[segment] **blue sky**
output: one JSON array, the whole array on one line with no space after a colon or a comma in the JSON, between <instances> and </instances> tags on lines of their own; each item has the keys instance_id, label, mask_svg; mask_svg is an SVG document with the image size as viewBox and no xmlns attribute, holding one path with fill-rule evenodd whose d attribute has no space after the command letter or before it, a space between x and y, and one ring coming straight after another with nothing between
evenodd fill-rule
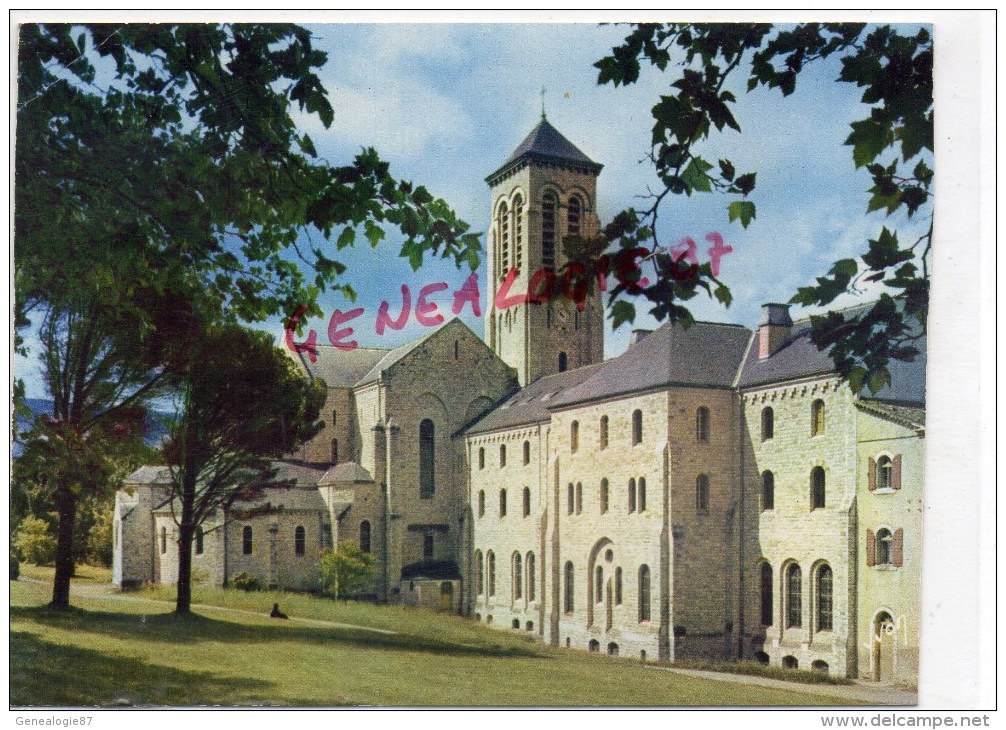
<instances>
[{"instance_id":1,"label":"blue sky","mask_svg":"<svg viewBox=\"0 0 1006 730\"><path fill-rule=\"evenodd\" d=\"M646 68L637 84L628 87L598 86L593 64L625 35L627 27L581 24L357 25L308 25L328 59L320 74L335 109L335 122L327 131L314 116L295 115L300 126L311 135L320 156L337 165L346 162L363 147L372 145L391 166L392 174L424 185L435 195L443 198L478 232L489 226L489 190L483 179L503 162L540 118L542 86L549 121L590 157L605 166L598 180L598 211L603 224L622 208L642 204L638 197L658 184L649 164L640 161L648 151L652 106L667 89L670 77ZM743 132L715 133L702 149L708 160L730 157L739 172L757 171L757 218L746 230L728 221L726 207L732 198L710 193L672 200L661 210L662 236L671 243L690 235L705 249L704 235L718 231L733 249L721 264L721 278L731 289L735 300L728 309L702 296L690 306L696 318L755 326L762 302L787 301L799 287L826 273L833 260L858 254L885 223L903 228L906 221L865 214L870 176L853 168L850 148L843 145L851 121L867 115L856 88L836 81L839 63L827 60L808 67L800 76L796 93L784 99L777 91L735 89L739 102L734 110ZM470 273L443 261L429 261L416 273L397 254L399 239L392 232L376 251L365 245L340 252L338 258L349 266L344 276L360 295L353 305L339 295L325 296L321 303L327 318L309 321L323 343L331 310L362 306L366 312L352 323L360 347L392 347L426 332L412 317L404 330L377 335L373 327L380 301L389 299L392 313L399 311L401 284L408 284L415 298L423 284L445 281L451 288L433 298L448 317L452 293ZM34 355L15 363L32 396L44 396ZM606 335L606 357L616 356L625 348L629 327ZM466 307L463 319L481 336L482 322ZM634 326L649 327L657 324L641 310ZM262 325L282 340L281 321ZM485 301L485 262L478 275ZM794 316L806 316L807 310L793 309Z\"/></svg>"}]
</instances>

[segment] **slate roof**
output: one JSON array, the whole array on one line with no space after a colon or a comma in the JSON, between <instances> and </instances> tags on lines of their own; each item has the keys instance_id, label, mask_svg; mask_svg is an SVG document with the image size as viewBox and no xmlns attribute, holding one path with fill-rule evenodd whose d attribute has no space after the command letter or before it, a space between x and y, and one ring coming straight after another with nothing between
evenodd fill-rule
<instances>
[{"instance_id":1,"label":"slate roof","mask_svg":"<svg viewBox=\"0 0 1006 730\"><path fill-rule=\"evenodd\" d=\"M593 161L543 118L502 165L485 179L491 184L494 179L503 176L520 163L526 160L570 166L596 174L600 172L604 166Z\"/></svg>"},{"instance_id":2,"label":"slate roof","mask_svg":"<svg viewBox=\"0 0 1006 730\"><path fill-rule=\"evenodd\" d=\"M171 484L171 479L168 467L164 466L151 466L142 466L126 477L124 481L126 484L147 485L167 485Z\"/></svg>"},{"instance_id":3,"label":"slate roof","mask_svg":"<svg viewBox=\"0 0 1006 730\"><path fill-rule=\"evenodd\" d=\"M738 384L742 388L829 374L836 371L828 351L820 351L810 340L811 323L809 319L794 321L790 335L773 355L763 360L758 359L758 337L753 338ZM925 404L925 377L926 365L925 340L917 345L922 352L913 362L891 361L888 367L891 374L891 383L876 394L870 394L868 390L861 394L861 398L910 404ZM847 317L853 317L872 306L872 303L844 310Z\"/></svg>"},{"instance_id":4,"label":"slate roof","mask_svg":"<svg viewBox=\"0 0 1006 730\"><path fill-rule=\"evenodd\" d=\"M318 486L325 486L337 483L369 483L374 481L370 472L355 462L345 462L330 468L318 482Z\"/></svg>"},{"instance_id":5,"label":"slate roof","mask_svg":"<svg viewBox=\"0 0 1006 730\"><path fill-rule=\"evenodd\" d=\"M317 361L312 363L307 353L299 353L295 355L312 378L322 378L330 388L351 388L383 358L390 352L386 349L376 348L360 348L349 351L339 349L329 345L318 345L316 349L317 353Z\"/></svg>"},{"instance_id":6,"label":"slate roof","mask_svg":"<svg viewBox=\"0 0 1006 730\"><path fill-rule=\"evenodd\" d=\"M275 461L272 466L277 469L275 481L284 482L296 482L291 486L275 484L266 485L262 499L252 503L235 503L239 506L258 507L270 504L275 507L281 506L287 509L325 509L317 488L318 484L328 467L295 461ZM168 466L143 466L125 479L127 484L153 484L164 485L172 483ZM154 507L155 511L166 509L171 500L165 500Z\"/></svg>"},{"instance_id":7,"label":"slate roof","mask_svg":"<svg viewBox=\"0 0 1006 730\"><path fill-rule=\"evenodd\" d=\"M897 405L873 400L858 400L856 404L858 408L921 432L925 432L925 419L926 413L924 408Z\"/></svg>"},{"instance_id":8,"label":"slate roof","mask_svg":"<svg viewBox=\"0 0 1006 730\"><path fill-rule=\"evenodd\" d=\"M632 346L622 355L606 362L581 383L569 388L549 403L552 408L674 385L697 387L732 387L751 337L751 331L741 326L697 321L690 327L667 323Z\"/></svg>"},{"instance_id":9,"label":"slate roof","mask_svg":"<svg viewBox=\"0 0 1006 730\"><path fill-rule=\"evenodd\" d=\"M517 392L488 413L467 430L468 434L484 433L548 421L551 417L548 407L559 395L568 389L577 386L596 372L605 363L596 363L560 373L541 377Z\"/></svg>"}]
</instances>

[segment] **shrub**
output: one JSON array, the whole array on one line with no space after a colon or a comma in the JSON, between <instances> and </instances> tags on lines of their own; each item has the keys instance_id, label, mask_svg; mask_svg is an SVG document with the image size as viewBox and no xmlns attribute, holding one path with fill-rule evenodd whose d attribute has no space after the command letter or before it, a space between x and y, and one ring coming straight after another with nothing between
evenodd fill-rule
<instances>
[{"instance_id":1,"label":"shrub","mask_svg":"<svg viewBox=\"0 0 1006 730\"><path fill-rule=\"evenodd\" d=\"M239 590L247 591L249 592L262 590L261 580L242 571L234 576L232 580L233 587Z\"/></svg>"},{"instance_id":2,"label":"shrub","mask_svg":"<svg viewBox=\"0 0 1006 730\"><path fill-rule=\"evenodd\" d=\"M39 565L54 565L56 550L56 538L50 531L50 527L45 520L30 516L25 518L18 529L14 540L15 546L24 557L25 561Z\"/></svg>"},{"instance_id":3,"label":"shrub","mask_svg":"<svg viewBox=\"0 0 1006 730\"><path fill-rule=\"evenodd\" d=\"M347 540L339 543L337 551L327 550L323 552L320 565L322 591L338 598L344 598L361 590L369 583L373 574L373 560L371 555L365 552L353 541Z\"/></svg>"}]
</instances>

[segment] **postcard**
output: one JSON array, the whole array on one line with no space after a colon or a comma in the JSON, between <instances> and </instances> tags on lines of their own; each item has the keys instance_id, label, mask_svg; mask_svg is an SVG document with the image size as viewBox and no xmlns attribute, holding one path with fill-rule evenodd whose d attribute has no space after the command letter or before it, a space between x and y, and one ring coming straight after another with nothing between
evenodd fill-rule
<instances>
[{"instance_id":1,"label":"postcard","mask_svg":"<svg viewBox=\"0 0 1006 730\"><path fill-rule=\"evenodd\" d=\"M16 18L16 122L13 172L14 410L11 494L11 707L22 708L320 708L789 707L976 708L977 632L941 633L978 606L978 569L947 582L944 547L980 518L979 460L955 477L943 457L978 427L947 435L948 403L978 405L965 371L948 378L956 347L979 326L956 303L979 253L950 232L942 195L975 209L978 195L949 189L976 144L933 88L964 51L958 36L976 28L977 14L792 14L769 19L740 14L524 17L298 13L293 17L76 13ZM960 649L960 671L933 684L934 654L949 643ZM964 563L988 567L991 553L973 544Z\"/></svg>"}]
</instances>

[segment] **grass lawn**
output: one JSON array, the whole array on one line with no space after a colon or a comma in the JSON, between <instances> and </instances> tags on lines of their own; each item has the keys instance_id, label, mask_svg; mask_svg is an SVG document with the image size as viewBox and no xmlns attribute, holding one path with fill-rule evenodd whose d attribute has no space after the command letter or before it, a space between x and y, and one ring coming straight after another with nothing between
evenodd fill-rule
<instances>
[{"instance_id":1,"label":"grass lawn","mask_svg":"<svg viewBox=\"0 0 1006 730\"><path fill-rule=\"evenodd\" d=\"M850 704L845 700L787 690L742 685L690 677L644 667L635 661L548 647L520 633L496 630L460 618L400 607L337 602L307 596L269 592L253 593L207 589L195 591L194 602L233 609L197 608L191 617L175 617L171 605L156 599L173 599L173 590L156 589L120 595L107 584L107 571L83 568L74 583L71 612L53 612L45 607L51 596L51 571L25 566L21 581L11 582L10 704L16 706L96 706L124 699L136 705L237 706L260 705L297 706L376 705L387 706L760 705ZM266 614L276 600L292 621L271 620Z\"/></svg>"}]
</instances>

